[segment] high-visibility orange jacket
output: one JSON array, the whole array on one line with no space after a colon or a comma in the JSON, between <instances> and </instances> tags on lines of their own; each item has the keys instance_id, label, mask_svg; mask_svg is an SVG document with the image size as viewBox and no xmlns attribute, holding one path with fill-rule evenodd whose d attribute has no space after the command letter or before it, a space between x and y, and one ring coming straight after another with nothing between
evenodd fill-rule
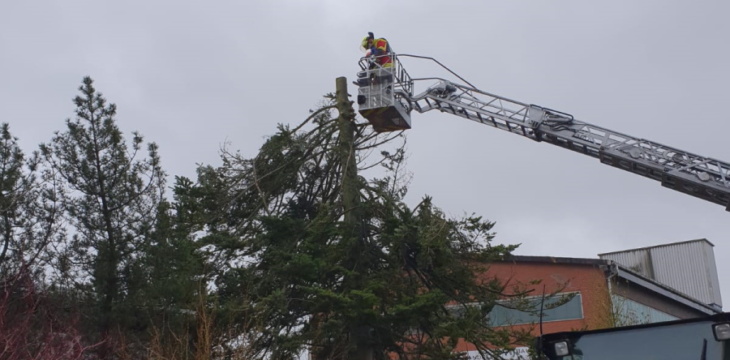
<instances>
[{"instance_id":1,"label":"high-visibility orange jacket","mask_svg":"<svg viewBox=\"0 0 730 360\"><path fill-rule=\"evenodd\" d=\"M393 67L393 60L389 55L391 51L388 42L382 38L378 38L373 40L371 48L372 54L376 56L379 64L383 67Z\"/></svg>"}]
</instances>

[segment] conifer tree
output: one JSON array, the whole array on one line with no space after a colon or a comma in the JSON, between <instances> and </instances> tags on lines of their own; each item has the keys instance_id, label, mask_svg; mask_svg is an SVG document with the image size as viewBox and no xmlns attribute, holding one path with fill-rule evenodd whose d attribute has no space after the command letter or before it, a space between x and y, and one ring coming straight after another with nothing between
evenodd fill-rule
<instances>
[{"instance_id":1,"label":"conifer tree","mask_svg":"<svg viewBox=\"0 0 730 360\"><path fill-rule=\"evenodd\" d=\"M142 271L148 281L144 286L143 293L138 299L140 307L144 309L153 333L162 344L179 344L176 350L192 356L195 352L197 346L196 342L184 342L180 339L193 338L198 326L196 312L204 306L207 293L205 286L203 257L199 251L199 243L194 240L194 230L189 227L191 222L184 218L187 213L184 202L178 201L171 203L164 200L159 206L156 216L157 220L149 241L145 246L142 261Z\"/></svg>"},{"instance_id":2,"label":"conifer tree","mask_svg":"<svg viewBox=\"0 0 730 360\"><path fill-rule=\"evenodd\" d=\"M39 158L36 152L28 160L18 144L18 140L10 133L9 124L5 123L0 126L0 280L16 276L22 272L37 279L41 274L48 258L46 254L47 246L61 231L58 226L57 206L52 182L42 183L37 179Z\"/></svg>"},{"instance_id":3,"label":"conifer tree","mask_svg":"<svg viewBox=\"0 0 730 360\"><path fill-rule=\"evenodd\" d=\"M154 215L163 197L165 179L156 143L147 143L145 158L138 158L144 145L143 136L134 132L129 146L116 123L116 106L108 103L101 93L97 92L90 77L85 77L74 100L76 107L75 118L66 120L66 130L56 133L49 144L41 144L41 152L48 165L46 175L64 186L61 201L64 216L71 227L69 241L63 246L66 251L65 270L75 270L70 279L91 297L96 305L99 334L108 337L113 329L122 329L136 325L128 323L135 318L135 311L129 307L135 294L144 284L139 267L142 247L155 223ZM100 353L104 358L110 352L108 341Z\"/></svg>"},{"instance_id":4,"label":"conifer tree","mask_svg":"<svg viewBox=\"0 0 730 360\"><path fill-rule=\"evenodd\" d=\"M338 122L330 113L337 105L331 99L296 128L281 126L252 159L237 153L224 153L222 167L200 166L196 185L185 188L185 196L198 205L197 220L208 233L201 240L209 260L214 288L225 319L237 330L231 338L219 340L225 344L242 339L253 359L292 359L305 349L316 359L350 359L371 356L376 359L400 358L457 359L464 355L454 352L459 338L471 342L486 358L524 338L525 333L490 327L485 318L505 290L501 282L484 275L489 261L505 258L515 247L493 244L492 223L477 216L451 220L427 198L412 208L403 201L408 186L403 181L404 148L394 143L401 137L397 134L377 134L364 124L355 124L353 138L343 143ZM355 188L355 199L345 200L353 192L343 192L343 171L351 171L349 159L355 160L357 174L351 174L347 187ZM383 165L385 172L367 180L364 171ZM344 148L352 148L349 156L342 156ZM354 218L346 212L357 211Z\"/></svg>"}]
</instances>

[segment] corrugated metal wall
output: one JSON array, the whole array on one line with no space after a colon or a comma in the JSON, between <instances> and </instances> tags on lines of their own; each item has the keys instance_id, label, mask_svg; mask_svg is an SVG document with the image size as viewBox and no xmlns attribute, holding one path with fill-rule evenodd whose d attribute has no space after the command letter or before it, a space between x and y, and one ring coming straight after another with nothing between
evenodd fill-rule
<instances>
[{"instance_id":1,"label":"corrugated metal wall","mask_svg":"<svg viewBox=\"0 0 730 360\"><path fill-rule=\"evenodd\" d=\"M601 259L612 260L633 271L646 277L673 288L704 303L722 305L717 271L712 243L704 239L688 241L603 254L598 254Z\"/></svg>"}]
</instances>

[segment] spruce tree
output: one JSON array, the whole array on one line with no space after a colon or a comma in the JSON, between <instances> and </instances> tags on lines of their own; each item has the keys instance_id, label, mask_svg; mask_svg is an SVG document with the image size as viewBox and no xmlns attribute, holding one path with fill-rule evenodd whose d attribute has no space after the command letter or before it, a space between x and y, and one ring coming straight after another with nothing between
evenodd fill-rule
<instances>
[{"instance_id":1,"label":"spruce tree","mask_svg":"<svg viewBox=\"0 0 730 360\"><path fill-rule=\"evenodd\" d=\"M457 359L464 355L453 352L460 338L473 343L486 358L526 337L526 333L490 327L486 320L490 310L505 292L505 285L487 274L487 262L504 258L516 247L494 244L491 223L476 215L451 220L427 198L412 208L403 201L408 186L403 181L404 146L396 144L400 134L376 134L365 123L342 126L342 119L333 118L330 112L337 107L331 95L328 102L297 127L279 126L279 131L265 142L255 157L247 158L238 153L224 153L222 167L200 166L198 182L183 192L198 205L197 220L208 233L200 240L207 255L218 302L225 313L217 317L231 320L223 327L234 327L233 338L221 338L222 345L245 338L236 344L247 347L249 358L292 359L305 349L316 359L400 358ZM364 170L383 166L385 172L367 180ZM352 121L353 112L338 104L343 121ZM352 136L342 136L341 130L351 128Z\"/></svg>"}]
</instances>

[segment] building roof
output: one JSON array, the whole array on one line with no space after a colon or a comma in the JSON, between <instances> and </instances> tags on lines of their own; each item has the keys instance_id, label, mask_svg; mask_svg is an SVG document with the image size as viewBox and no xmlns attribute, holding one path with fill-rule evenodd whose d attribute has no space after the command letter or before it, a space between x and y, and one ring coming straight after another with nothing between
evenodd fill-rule
<instances>
[{"instance_id":1,"label":"building roof","mask_svg":"<svg viewBox=\"0 0 730 360\"><path fill-rule=\"evenodd\" d=\"M690 240L670 243L662 244L651 246L638 248L628 249L610 252L602 253L598 254L599 258L605 255L614 254L644 250L666 247L692 243L699 242L703 242L707 243L714 248L714 244L706 239L702 238L700 239Z\"/></svg>"},{"instance_id":2,"label":"building roof","mask_svg":"<svg viewBox=\"0 0 730 360\"><path fill-rule=\"evenodd\" d=\"M504 260L504 262L538 263L566 264L575 265L592 265L596 266L601 265L608 265L612 262L608 260L593 258L575 258L563 257L541 256L512 255Z\"/></svg>"},{"instance_id":3,"label":"building roof","mask_svg":"<svg viewBox=\"0 0 730 360\"><path fill-rule=\"evenodd\" d=\"M722 311L721 307L714 304L707 304L689 296L670 286L666 285L644 276L612 260L607 259L589 258L579 258L539 256L512 255L501 262L522 263L538 263L568 265L590 266L599 267L603 266L607 275L613 274L623 279L648 290L706 314L714 314Z\"/></svg>"}]
</instances>

